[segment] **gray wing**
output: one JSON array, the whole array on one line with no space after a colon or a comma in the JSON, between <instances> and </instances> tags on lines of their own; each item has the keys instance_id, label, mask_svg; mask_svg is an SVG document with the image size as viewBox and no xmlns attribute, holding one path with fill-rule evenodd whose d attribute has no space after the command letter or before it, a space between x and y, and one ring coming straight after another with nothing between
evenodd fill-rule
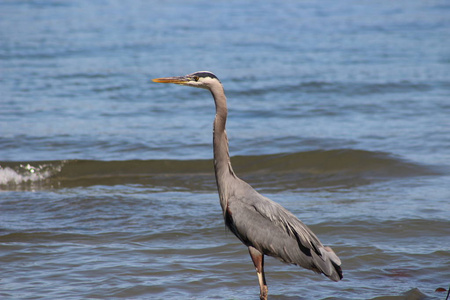
<instances>
[{"instance_id":1,"label":"gray wing","mask_svg":"<svg viewBox=\"0 0 450 300\"><path fill-rule=\"evenodd\" d=\"M334 281L338 281L342 278L341 261L331 248L323 246L319 240L311 230L290 212L277 203L263 196L257 192L249 185L242 181L240 187L234 194L229 197L225 219L227 225L234 234L247 246L252 246L267 255L275 257L286 263L295 264L314 271L318 273L322 273Z\"/></svg>"}]
</instances>

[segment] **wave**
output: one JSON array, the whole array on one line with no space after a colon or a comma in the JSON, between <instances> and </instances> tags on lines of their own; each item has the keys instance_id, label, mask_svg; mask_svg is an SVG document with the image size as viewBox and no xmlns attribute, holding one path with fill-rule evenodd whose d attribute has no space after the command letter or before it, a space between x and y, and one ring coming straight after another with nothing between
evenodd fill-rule
<instances>
[{"instance_id":1,"label":"wave","mask_svg":"<svg viewBox=\"0 0 450 300\"><path fill-rule=\"evenodd\" d=\"M320 150L303 152L250 156L236 156L231 158L234 169L236 173L256 186L269 189L291 189L330 186L351 186L365 184L375 181L396 178L437 174L432 168L403 160L388 153L349 149L339 149L337 150ZM212 159L206 160L133 160L119 161L73 160L22 162L0 162L0 189L5 190L35 188L57 188L98 185L139 184L151 185L157 187L179 187L191 189L215 189L215 182Z\"/></svg>"},{"instance_id":2,"label":"wave","mask_svg":"<svg viewBox=\"0 0 450 300\"><path fill-rule=\"evenodd\" d=\"M46 180L61 170L62 162L58 162L48 162L40 163L36 162L28 163L18 163L0 162L0 187L4 186L13 185L20 185L26 183L38 182Z\"/></svg>"}]
</instances>

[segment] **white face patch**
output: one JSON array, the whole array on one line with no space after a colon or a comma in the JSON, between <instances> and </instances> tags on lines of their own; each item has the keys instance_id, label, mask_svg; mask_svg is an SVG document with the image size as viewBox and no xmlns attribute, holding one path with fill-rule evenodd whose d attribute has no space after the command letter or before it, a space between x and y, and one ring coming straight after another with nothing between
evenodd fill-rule
<instances>
[{"instance_id":1,"label":"white face patch","mask_svg":"<svg viewBox=\"0 0 450 300\"><path fill-rule=\"evenodd\" d=\"M203 82L205 84L214 84L212 83L218 80L216 78L206 77L200 77L199 79L199 83L200 81Z\"/></svg>"},{"instance_id":2,"label":"white face patch","mask_svg":"<svg viewBox=\"0 0 450 300\"><path fill-rule=\"evenodd\" d=\"M197 81L193 80L188 81L183 83L179 83L182 85L190 86L194 87L207 89L215 83L219 83L217 78L207 77L199 77ZM191 78L195 78L196 75L192 75Z\"/></svg>"}]
</instances>

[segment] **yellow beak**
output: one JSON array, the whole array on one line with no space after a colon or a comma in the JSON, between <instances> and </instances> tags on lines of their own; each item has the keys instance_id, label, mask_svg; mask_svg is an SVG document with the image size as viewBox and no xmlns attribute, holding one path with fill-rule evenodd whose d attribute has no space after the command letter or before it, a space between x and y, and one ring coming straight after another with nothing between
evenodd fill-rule
<instances>
[{"instance_id":1,"label":"yellow beak","mask_svg":"<svg viewBox=\"0 0 450 300\"><path fill-rule=\"evenodd\" d=\"M182 84L189 81L189 78L188 78L184 76L179 76L177 77L168 77L152 79L153 82L164 83L169 83Z\"/></svg>"}]
</instances>

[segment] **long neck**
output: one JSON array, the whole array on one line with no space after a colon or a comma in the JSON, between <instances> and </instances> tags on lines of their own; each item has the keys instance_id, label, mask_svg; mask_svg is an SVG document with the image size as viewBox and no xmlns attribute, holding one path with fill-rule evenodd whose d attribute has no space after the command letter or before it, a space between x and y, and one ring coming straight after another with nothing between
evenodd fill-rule
<instances>
[{"instance_id":1,"label":"long neck","mask_svg":"<svg viewBox=\"0 0 450 300\"><path fill-rule=\"evenodd\" d=\"M228 192L227 186L236 176L232 169L230 161L229 153L228 140L225 128L226 126L227 115L228 111L227 110L226 98L222 86L219 86L210 90L215 101L216 113L213 130L213 138L214 160L215 172L219 195L221 201L222 209L225 210L226 206L226 200Z\"/></svg>"}]
</instances>

